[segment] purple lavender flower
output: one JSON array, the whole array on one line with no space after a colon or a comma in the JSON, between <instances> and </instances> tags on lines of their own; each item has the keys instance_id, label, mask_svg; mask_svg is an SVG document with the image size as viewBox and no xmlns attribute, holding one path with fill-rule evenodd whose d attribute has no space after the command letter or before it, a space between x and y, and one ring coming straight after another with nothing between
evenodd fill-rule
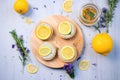
<instances>
[{"instance_id":1,"label":"purple lavender flower","mask_svg":"<svg viewBox=\"0 0 120 80\"><path fill-rule=\"evenodd\" d=\"M21 34L20 39L23 44L23 35L22 36Z\"/></svg>"},{"instance_id":2,"label":"purple lavender flower","mask_svg":"<svg viewBox=\"0 0 120 80\"><path fill-rule=\"evenodd\" d=\"M20 39L23 39L23 35L22 36L21 34Z\"/></svg>"},{"instance_id":3,"label":"purple lavender flower","mask_svg":"<svg viewBox=\"0 0 120 80\"><path fill-rule=\"evenodd\" d=\"M31 51L28 49L26 49L26 52L29 53Z\"/></svg>"},{"instance_id":4,"label":"purple lavender flower","mask_svg":"<svg viewBox=\"0 0 120 80\"><path fill-rule=\"evenodd\" d=\"M102 12L105 13L106 13L107 9L106 8L102 8Z\"/></svg>"},{"instance_id":5,"label":"purple lavender flower","mask_svg":"<svg viewBox=\"0 0 120 80\"><path fill-rule=\"evenodd\" d=\"M12 48L16 47L15 46L15 44L12 44Z\"/></svg>"},{"instance_id":6,"label":"purple lavender flower","mask_svg":"<svg viewBox=\"0 0 120 80\"><path fill-rule=\"evenodd\" d=\"M100 25L104 28L107 26L105 25L107 24L103 23Z\"/></svg>"},{"instance_id":7,"label":"purple lavender flower","mask_svg":"<svg viewBox=\"0 0 120 80\"><path fill-rule=\"evenodd\" d=\"M72 79L73 77L74 79L74 67L72 63L71 63L67 65L64 65L63 69L66 70L66 71Z\"/></svg>"}]
</instances>

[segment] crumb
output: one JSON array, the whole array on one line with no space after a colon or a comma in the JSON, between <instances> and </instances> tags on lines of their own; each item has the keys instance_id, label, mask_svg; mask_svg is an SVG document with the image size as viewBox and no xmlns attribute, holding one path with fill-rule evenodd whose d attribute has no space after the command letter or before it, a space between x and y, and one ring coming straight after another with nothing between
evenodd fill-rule
<instances>
[{"instance_id":1,"label":"crumb","mask_svg":"<svg viewBox=\"0 0 120 80\"><path fill-rule=\"evenodd\" d=\"M53 75L53 73L50 74Z\"/></svg>"},{"instance_id":2,"label":"crumb","mask_svg":"<svg viewBox=\"0 0 120 80\"><path fill-rule=\"evenodd\" d=\"M94 63L91 65L98 66L96 65L98 64Z\"/></svg>"},{"instance_id":3,"label":"crumb","mask_svg":"<svg viewBox=\"0 0 120 80\"><path fill-rule=\"evenodd\" d=\"M55 1L52 2L55 3Z\"/></svg>"},{"instance_id":4,"label":"crumb","mask_svg":"<svg viewBox=\"0 0 120 80\"><path fill-rule=\"evenodd\" d=\"M32 9L39 10L37 9L39 8L35 7Z\"/></svg>"},{"instance_id":5,"label":"crumb","mask_svg":"<svg viewBox=\"0 0 120 80\"><path fill-rule=\"evenodd\" d=\"M62 80L62 78L59 79Z\"/></svg>"},{"instance_id":6,"label":"crumb","mask_svg":"<svg viewBox=\"0 0 120 80\"><path fill-rule=\"evenodd\" d=\"M28 24L34 23L33 22L31 19L27 18L26 17L25 22Z\"/></svg>"},{"instance_id":7,"label":"crumb","mask_svg":"<svg viewBox=\"0 0 120 80\"><path fill-rule=\"evenodd\" d=\"M12 44L12 48L16 47L15 46L15 44Z\"/></svg>"},{"instance_id":8,"label":"crumb","mask_svg":"<svg viewBox=\"0 0 120 80\"><path fill-rule=\"evenodd\" d=\"M59 76L62 77L62 75Z\"/></svg>"},{"instance_id":9,"label":"crumb","mask_svg":"<svg viewBox=\"0 0 120 80\"><path fill-rule=\"evenodd\" d=\"M47 8L46 4L45 6L44 4L44 8Z\"/></svg>"},{"instance_id":10,"label":"crumb","mask_svg":"<svg viewBox=\"0 0 120 80\"><path fill-rule=\"evenodd\" d=\"M81 58L80 56L77 60L77 61L81 59Z\"/></svg>"},{"instance_id":11,"label":"crumb","mask_svg":"<svg viewBox=\"0 0 120 80\"><path fill-rule=\"evenodd\" d=\"M96 76L95 77L96 79Z\"/></svg>"}]
</instances>

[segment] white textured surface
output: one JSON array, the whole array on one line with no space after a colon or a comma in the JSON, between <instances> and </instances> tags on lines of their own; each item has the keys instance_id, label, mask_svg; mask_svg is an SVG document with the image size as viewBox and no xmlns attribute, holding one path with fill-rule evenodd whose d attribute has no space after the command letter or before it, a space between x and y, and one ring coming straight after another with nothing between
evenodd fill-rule
<instances>
[{"instance_id":1,"label":"white textured surface","mask_svg":"<svg viewBox=\"0 0 120 80\"><path fill-rule=\"evenodd\" d=\"M13 9L13 4L15 0L0 0L0 80L71 80L64 70L58 69L51 69L46 67L40 63L36 60L32 53L29 54L32 60L32 63L37 64L35 65L39 66L39 71L35 74L30 74L26 72L26 70L25 69L23 74L22 71L22 66L20 61L18 57L19 56L19 52L18 52L14 49L11 48L11 46L14 42L14 41L9 33L10 30L16 29L16 30L19 35L22 34L24 35L25 44L28 48L29 46L29 44L31 32L36 25L42 18L55 14L61 14L62 12L62 15L68 16L73 19L80 25L83 30L83 32L85 40L85 49L83 52L83 54L82 59L86 59L90 61L91 65L89 69L90 70L84 71L79 70L78 65L79 60L75 62L75 80L120 80L120 35L119 37L120 32L120 28L119 24L120 18L120 3L119 1L118 6L116 9L113 23L111 28L110 29L110 34L112 37L114 41L114 48L112 52L106 57L104 57L100 55L95 53L91 47L91 41L93 37L97 32L91 27L86 27L82 25L79 21L77 17L79 10L83 4L93 1L95 3L101 8L105 6L106 6L106 1L108 0L74 0L73 7L72 6L73 12L71 13L66 13L62 11L62 7L61 7L63 0L55 0L55 2L54 4L53 2L54 0L28 0L29 3L31 7L30 6L30 11L25 15L22 16L17 14ZM35 22L29 25L25 23L25 19L21 18L23 17L25 18L29 18ZM33 7L37 7L39 9L37 10L33 9ZM96 63L97 65L96 67L91 64ZM46 5L46 8L44 8L44 5ZM61 76L62 74L62 78Z\"/></svg>"}]
</instances>

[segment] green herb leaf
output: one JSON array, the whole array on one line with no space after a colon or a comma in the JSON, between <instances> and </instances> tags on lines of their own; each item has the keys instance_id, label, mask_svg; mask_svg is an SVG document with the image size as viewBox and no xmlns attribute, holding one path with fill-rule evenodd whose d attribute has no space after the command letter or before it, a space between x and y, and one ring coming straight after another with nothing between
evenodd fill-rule
<instances>
[{"instance_id":1,"label":"green herb leaf","mask_svg":"<svg viewBox=\"0 0 120 80\"><path fill-rule=\"evenodd\" d=\"M89 10L87 10L87 14L92 18L94 18L95 14Z\"/></svg>"}]
</instances>

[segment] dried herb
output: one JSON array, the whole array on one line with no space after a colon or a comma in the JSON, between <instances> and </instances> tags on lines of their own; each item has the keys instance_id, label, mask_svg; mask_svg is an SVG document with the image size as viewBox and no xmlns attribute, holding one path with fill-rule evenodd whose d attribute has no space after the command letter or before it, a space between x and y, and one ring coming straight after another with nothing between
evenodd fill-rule
<instances>
[{"instance_id":1,"label":"dried herb","mask_svg":"<svg viewBox=\"0 0 120 80\"><path fill-rule=\"evenodd\" d=\"M94 18L95 14L88 9L87 10L87 14L92 18Z\"/></svg>"},{"instance_id":2,"label":"dried herb","mask_svg":"<svg viewBox=\"0 0 120 80\"><path fill-rule=\"evenodd\" d=\"M28 55L29 51L29 48L28 50L25 46L24 48L23 42L24 44L23 37L23 36L18 37L18 36L15 30L12 30L10 33L15 41L16 43L17 49L20 53L19 59L21 60L23 66L25 66L27 60L31 60L30 59ZM13 49L13 44L12 47ZM15 46L15 45L14 44L14 46Z\"/></svg>"}]
</instances>

